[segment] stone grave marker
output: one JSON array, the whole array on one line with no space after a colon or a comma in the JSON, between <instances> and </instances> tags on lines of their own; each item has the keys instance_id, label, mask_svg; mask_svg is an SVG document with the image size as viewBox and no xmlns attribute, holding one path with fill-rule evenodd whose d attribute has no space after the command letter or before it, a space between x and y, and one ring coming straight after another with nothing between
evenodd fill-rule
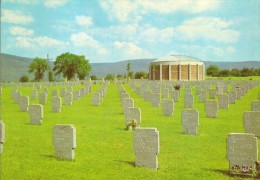
<instances>
[{"instance_id":1,"label":"stone grave marker","mask_svg":"<svg viewBox=\"0 0 260 180\"><path fill-rule=\"evenodd\" d=\"M30 120L30 124L35 124L37 125L42 124L43 118L43 106L40 104L33 104L29 106L29 112Z\"/></svg>"},{"instance_id":2,"label":"stone grave marker","mask_svg":"<svg viewBox=\"0 0 260 180\"><path fill-rule=\"evenodd\" d=\"M236 91L230 91L229 94L229 103L231 104L235 104L236 102L237 95Z\"/></svg>"},{"instance_id":3,"label":"stone grave marker","mask_svg":"<svg viewBox=\"0 0 260 180\"><path fill-rule=\"evenodd\" d=\"M61 112L61 110L62 102L61 97L55 96L56 97L52 97L52 112Z\"/></svg>"},{"instance_id":4,"label":"stone grave marker","mask_svg":"<svg viewBox=\"0 0 260 180\"><path fill-rule=\"evenodd\" d=\"M65 95L65 105L68 106L72 106L73 96L74 95L70 92L71 93L67 92Z\"/></svg>"},{"instance_id":5,"label":"stone grave marker","mask_svg":"<svg viewBox=\"0 0 260 180\"><path fill-rule=\"evenodd\" d=\"M213 118L217 117L218 111L218 102L215 100L206 100L206 101L205 105L206 117Z\"/></svg>"},{"instance_id":6,"label":"stone grave marker","mask_svg":"<svg viewBox=\"0 0 260 180\"><path fill-rule=\"evenodd\" d=\"M19 102L20 107L20 111L23 112L27 112L29 107L29 97L27 96L21 96L20 99L20 104Z\"/></svg>"},{"instance_id":7,"label":"stone grave marker","mask_svg":"<svg viewBox=\"0 0 260 180\"><path fill-rule=\"evenodd\" d=\"M43 93L44 91L48 96L48 88L47 87L43 89Z\"/></svg>"},{"instance_id":8,"label":"stone grave marker","mask_svg":"<svg viewBox=\"0 0 260 180\"><path fill-rule=\"evenodd\" d=\"M45 105L45 104L47 100L47 96L46 92L41 92L39 95L39 104Z\"/></svg>"},{"instance_id":9,"label":"stone grave marker","mask_svg":"<svg viewBox=\"0 0 260 180\"><path fill-rule=\"evenodd\" d=\"M31 98L32 100L36 100L37 98L37 96L38 94L36 89L33 89L31 92Z\"/></svg>"},{"instance_id":10,"label":"stone grave marker","mask_svg":"<svg viewBox=\"0 0 260 180\"><path fill-rule=\"evenodd\" d=\"M166 116L173 116L174 106L174 101L172 100L162 100L162 107L163 115Z\"/></svg>"},{"instance_id":11,"label":"stone grave marker","mask_svg":"<svg viewBox=\"0 0 260 180\"><path fill-rule=\"evenodd\" d=\"M52 97L57 96L59 96L58 90L56 89L54 90L52 90Z\"/></svg>"},{"instance_id":12,"label":"stone grave marker","mask_svg":"<svg viewBox=\"0 0 260 180\"><path fill-rule=\"evenodd\" d=\"M3 152L3 146L5 139L5 125L3 121L1 119L0 122L0 154L4 153Z\"/></svg>"},{"instance_id":13,"label":"stone grave marker","mask_svg":"<svg viewBox=\"0 0 260 180\"><path fill-rule=\"evenodd\" d=\"M131 98L123 98L122 101L122 105L123 113L125 114L126 113L126 109L129 108L135 107L134 106L134 100Z\"/></svg>"},{"instance_id":14,"label":"stone grave marker","mask_svg":"<svg viewBox=\"0 0 260 180\"><path fill-rule=\"evenodd\" d=\"M67 88L67 92L72 93L73 93L73 87L72 86L68 86Z\"/></svg>"},{"instance_id":15,"label":"stone grave marker","mask_svg":"<svg viewBox=\"0 0 260 180\"><path fill-rule=\"evenodd\" d=\"M136 127L140 127L141 121L141 109L139 108L130 107L126 109L125 116L125 121L126 129L128 129L129 122L135 119L137 123Z\"/></svg>"},{"instance_id":16,"label":"stone grave marker","mask_svg":"<svg viewBox=\"0 0 260 180\"><path fill-rule=\"evenodd\" d=\"M246 133L250 133L256 135L254 136L260 137L260 111L246 111L243 116L244 122L244 128Z\"/></svg>"},{"instance_id":17,"label":"stone grave marker","mask_svg":"<svg viewBox=\"0 0 260 180\"><path fill-rule=\"evenodd\" d=\"M136 158L135 164L136 166L140 166L156 170L158 169L158 161L157 156L159 152L159 133L156 128L137 128L133 131L134 133L134 150Z\"/></svg>"},{"instance_id":18,"label":"stone grave marker","mask_svg":"<svg viewBox=\"0 0 260 180\"><path fill-rule=\"evenodd\" d=\"M161 95L159 94L152 94L151 101L153 107L160 107L161 97Z\"/></svg>"},{"instance_id":19,"label":"stone grave marker","mask_svg":"<svg viewBox=\"0 0 260 180\"><path fill-rule=\"evenodd\" d=\"M187 108L193 108L194 104L194 98L192 94L185 94L184 99L184 107Z\"/></svg>"},{"instance_id":20,"label":"stone grave marker","mask_svg":"<svg viewBox=\"0 0 260 180\"><path fill-rule=\"evenodd\" d=\"M228 93L228 87L229 86L225 85L223 87L223 93Z\"/></svg>"},{"instance_id":21,"label":"stone grave marker","mask_svg":"<svg viewBox=\"0 0 260 180\"><path fill-rule=\"evenodd\" d=\"M65 97L65 96L67 92L65 88L63 88L59 91L61 91L60 95L61 93L61 97Z\"/></svg>"},{"instance_id":22,"label":"stone grave marker","mask_svg":"<svg viewBox=\"0 0 260 180\"><path fill-rule=\"evenodd\" d=\"M101 93L97 92L93 94L92 97L92 105L95 106L99 106L100 104L101 99L100 94Z\"/></svg>"},{"instance_id":23,"label":"stone grave marker","mask_svg":"<svg viewBox=\"0 0 260 180\"><path fill-rule=\"evenodd\" d=\"M84 97L86 93L86 89L85 88L81 88L80 91L80 97L83 98Z\"/></svg>"},{"instance_id":24,"label":"stone grave marker","mask_svg":"<svg viewBox=\"0 0 260 180\"><path fill-rule=\"evenodd\" d=\"M216 97L216 91L217 93L216 89L209 89L210 99L215 99Z\"/></svg>"},{"instance_id":25,"label":"stone grave marker","mask_svg":"<svg viewBox=\"0 0 260 180\"><path fill-rule=\"evenodd\" d=\"M203 90L199 92L199 102L205 103L207 96L207 95L206 91L203 91Z\"/></svg>"},{"instance_id":26,"label":"stone grave marker","mask_svg":"<svg viewBox=\"0 0 260 180\"><path fill-rule=\"evenodd\" d=\"M169 95L169 90L170 89L166 88L162 90L162 98L164 99L168 99Z\"/></svg>"},{"instance_id":27,"label":"stone grave marker","mask_svg":"<svg viewBox=\"0 0 260 180\"><path fill-rule=\"evenodd\" d=\"M78 90L74 90L73 93L73 100L79 100L80 98L80 91Z\"/></svg>"},{"instance_id":28,"label":"stone grave marker","mask_svg":"<svg viewBox=\"0 0 260 180\"><path fill-rule=\"evenodd\" d=\"M229 107L229 96L226 94L219 94L218 98L219 108L222 109L228 109Z\"/></svg>"},{"instance_id":29,"label":"stone grave marker","mask_svg":"<svg viewBox=\"0 0 260 180\"><path fill-rule=\"evenodd\" d=\"M251 111L260 111L260 100L255 100L257 101L252 101L251 106Z\"/></svg>"},{"instance_id":30,"label":"stone grave marker","mask_svg":"<svg viewBox=\"0 0 260 180\"><path fill-rule=\"evenodd\" d=\"M252 174L250 173L251 169L255 169L255 163L258 159L258 143L257 138L253 135L255 134L239 133L230 133L228 137L227 138L227 158L229 161L229 168L232 174L241 174L239 175Z\"/></svg>"},{"instance_id":31,"label":"stone grave marker","mask_svg":"<svg viewBox=\"0 0 260 180\"><path fill-rule=\"evenodd\" d=\"M66 125L58 124L54 126L53 131L53 144L55 151L55 157L60 159L73 160L75 156L75 154L74 150L76 147L76 128L72 125Z\"/></svg>"},{"instance_id":32,"label":"stone grave marker","mask_svg":"<svg viewBox=\"0 0 260 180\"><path fill-rule=\"evenodd\" d=\"M199 117L199 112L196 110L188 110L184 109L183 111L182 109L182 125L183 133L186 134L197 135L198 133Z\"/></svg>"},{"instance_id":33,"label":"stone grave marker","mask_svg":"<svg viewBox=\"0 0 260 180\"><path fill-rule=\"evenodd\" d=\"M177 90L173 90L171 94L173 96L171 96L173 101L175 102L179 102L179 91Z\"/></svg>"}]
</instances>

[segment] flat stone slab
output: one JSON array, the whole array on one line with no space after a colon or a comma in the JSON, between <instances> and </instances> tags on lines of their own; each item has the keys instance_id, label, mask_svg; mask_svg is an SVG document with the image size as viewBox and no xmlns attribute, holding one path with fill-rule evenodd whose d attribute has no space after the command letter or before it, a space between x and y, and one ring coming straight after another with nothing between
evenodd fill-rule
<instances>
[{"instance_id":1,"label":"flat stone slab","mask_svg":"<svg viewBox=\"0 0 260 180\"><path fill-rule=\"evenodd\" d=\"M182 126L183 132L184 134L197 135L198 133L199 117L199 112L196 110L182 110Z\"/></svg>"},{"instance_id":2,"label":"flat stone slab","mask_svg":"<svg viewBox=\"0 0 260 180\"><path fill-rule=\"evenodd\" d=\"M33 104L29 106L29 112L30 120L30 124L35 124L37 125L42 124L43 118L43 106L40 104Z\"/></svg>"},{"instance_id":3,"label":"flat stone slab","mask_svg":"<svg viewBox=\"0 0 260 180\"><path fill-rule=\"evenodd\" d=\"M243 174L242 172L244 169L244 173L250 169L251 168L255 169L255 163L258 159L258 143L257 138L253 135L255 134L239 133L230 133L228 137L227 138L227 158L229 161L229 168L231 171L239 167L240 171L241 169L241 174Z\"/></svg>"},{"instance_id":4,"label":"flat stone slab","mask_svg":"<svg viewBox=\"0 0 260 180\"><path fill-rule=\"evenodd\" d=\"M157 155L159 152L159 133L156 128L138 128L134 130L134 153L135 151L136 160L135 165L153 169L157 170L158 168L158 162Z\"/></svg>"},{"instance_id":5,"label":"flat stone slab","mask_svg":"<svg viewBox=\"0 0 260 180\"><path fill-rule=\"evenodd\" d=\"M247 111L245 112L244 113L244 128L246 133L250 133L256 135L254 136L260 137L260 111Z\"/></svg>"}]
</instances>

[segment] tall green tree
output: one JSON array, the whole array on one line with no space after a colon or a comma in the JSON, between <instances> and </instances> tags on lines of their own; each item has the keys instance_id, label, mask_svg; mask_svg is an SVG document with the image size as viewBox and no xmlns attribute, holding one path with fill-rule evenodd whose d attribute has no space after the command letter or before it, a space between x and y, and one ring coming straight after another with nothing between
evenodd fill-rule
<instances>
[{"instance_id":1,"label":"tall green tree","mask_svg":"<svg viewBox=\"0 0 260 180\"><path fill-rule=\"evenodd\" d=\"M35 81L39 81L43 80L45 71L46 71L50 68L46 59L44 59L36 57L37 58L34 58L32 63L30 64L28 72L30 73L34 73L34 79Z\"/></svg>"},{"instance_id":2,"label":"tall green tree","mask_svg":"<svg viewBox=\"0 0 260 180\"><path fill-rule=\"evenodd\" d=\"M110 73L106 75L105 80L113 81L114 79L114 74Z\"/></svg>"},{"instance_id":3,"label":"tall green tree","mask_svg":"<svg viewBox=\"0 0 260 180\"><path fill-rule=\"evenodd\" d=\"M75 77L76 73L77 74L79 79L83 79L88 75L91 70L91 67L88 60L82 55L76 55L68 52L62 54L57 57L55 63L54 61L54 66L53 71L57 71L55 73L55 75L59 75L61 74L69 80Z\"/></svg>"},{"instance_id":4,"label":"tall green tree","mask_svg":"<svg viewBox=\"0 0 260 180\"><path fill-rule=\"evenodd\" d=\"M219 75L219 70L218 66L214 65L210 65L207 69L206 72L208 76L214 76L215 77Z\"/></svg>"},{"instance_id":5,"label":"tall green tree","mask_svg":"<svg viewBox=\"0 0 260 180\"><path fill-rule=\"evenodd\" d=\"M128 63L126 69L128 77L129 75L129 74L131 70L131 65L132 64Z\"/></svg>"}]
</instances>

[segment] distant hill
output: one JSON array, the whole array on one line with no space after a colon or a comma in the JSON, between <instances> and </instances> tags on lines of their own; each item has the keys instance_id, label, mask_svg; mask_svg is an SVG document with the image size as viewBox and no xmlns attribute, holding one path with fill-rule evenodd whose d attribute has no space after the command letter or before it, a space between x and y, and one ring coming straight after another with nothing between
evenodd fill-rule
<instances>
[{"instance_id":1,"label":"distant hill","mask_svg":"<svg viewBox=\"0 0 260 180\"><path fill-rule=\"evenodd\" d=\"M33 59L24 57L17 56L6 54L0 53L0 80L5 82L10 81L19 81L19 78L23 75L28 75L28 68L31 63ZM152 59L143 59L129 60L110 63L90 63L92 68L90 75L95 75L100 78L105 77L107 73L112 73L116 75L119 74L126 74L126 69L127 63L131 63L131 71L135 72L140 71L144 71L148 72L150 63L156 59L154 58ZM211 65L215 65L222 69L232 69L234 68L241 69L245 67L248 68L260 68L260 61L256 61L234 62L222 62L204 61L206 68ZM53 67L53 62L51 62L51 66ZM33 78L31 74L30 76L31 80Z\"/></svg>"}]
</instances>

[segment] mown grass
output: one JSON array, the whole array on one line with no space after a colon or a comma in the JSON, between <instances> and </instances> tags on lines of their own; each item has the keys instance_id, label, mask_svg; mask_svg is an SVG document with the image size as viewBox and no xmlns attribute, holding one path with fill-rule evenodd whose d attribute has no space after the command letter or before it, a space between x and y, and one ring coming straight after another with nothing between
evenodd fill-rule
<instances>
[{"instance_id":1,"label":"mown grass","mask_svg":"<svg viewBox=\"0 0 260 180\"><path fill-rule=\"evenodd\" d=\"M226 158L226 138L230 132L244 132L243 125L243 112L251 109L251 101L258 99L257 95L260 90L260 86L251 90L235 104L231 104L228 110L219 110L218 118L205 118L204 103L199 103L198 97L195 95L195 107L199 112L200 119L199 134L196 136L182 134L181 121L181 112L184 106L183 102L184 92L185 91L181 90L180 102L175 102L174 117L163 117L161 108L157 108L151 107L151 103L143 101L145 100L137 95L130 89L129 85L123 85L135 102L135 107L141 108L142 114L142 127L155 127L159 130L160 136L160 152L158 156L159 166L158 171L148 169L139 167L134 167L135 156L133 150L133 137L131 131L125 131L124 117L120 101L118 90L116 85L111 83L108 88L107 94L100 106L92 106L90 93L78 101L73 101L73 106L62 106L62 113L51 113L51 89L58 89L62 87L55 87L49 88L49 94L47 103L44 107L44 120L41 126L29 124L29 117L28 113L19 111L19 107L11 97L11 88L3 88L2 101L2 118L6 125L6 140L4 146L4 152L1 158L1 162L2 170L1 175L2 179L122 179L236 179L228 176L228 162ZM54 156L54 150L52 144L52 129L55 124L72 124L76 127L77 139L77 146L75 152L75 160L71 161L57 160ZM30 89L24 87L19 89L23 95L30 95ZM102 85L93 85L93 92L100 88ZM30 104L34 103L38 103L38 101L31 101ZM258 147L260 150L260 142L258 139ZM192 93L195 94L195 88Z\"/></svg>"}]
</instances>

